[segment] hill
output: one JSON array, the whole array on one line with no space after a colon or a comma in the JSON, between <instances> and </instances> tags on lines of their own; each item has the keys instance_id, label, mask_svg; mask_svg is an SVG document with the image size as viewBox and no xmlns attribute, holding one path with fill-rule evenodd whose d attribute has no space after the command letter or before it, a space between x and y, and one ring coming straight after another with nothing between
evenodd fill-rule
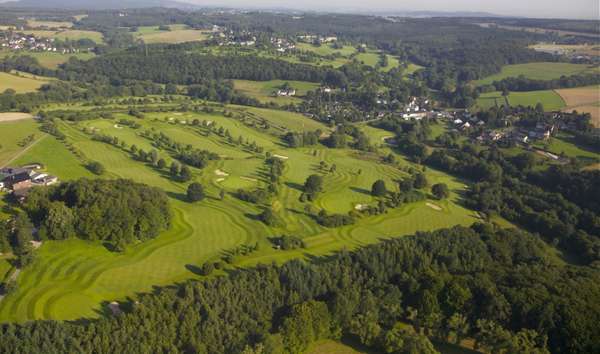
<instances>
[{"instance_id":1,"label":"hill","mask_svg":"<svg viewBox=\"0 0 600 354\"><path fill-rule=\"evenodd\" d=\"M100 2L92 0L49 0L45 1L39 0L22 0L20 1L13 1L0 4L2 6L25 8L41 8L76 9L97 10L116 9L139 8L162 7L188 9L194 7L193 5L169 0L108 0Z\"/></svg>"}]
</instances>

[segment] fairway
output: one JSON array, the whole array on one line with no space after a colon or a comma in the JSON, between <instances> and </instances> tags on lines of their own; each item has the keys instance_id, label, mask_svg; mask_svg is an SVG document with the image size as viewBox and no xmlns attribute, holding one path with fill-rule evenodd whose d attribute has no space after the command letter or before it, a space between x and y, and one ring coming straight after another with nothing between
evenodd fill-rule
<instances>
[{"instance_id":1,"label":"fairway","mask_svg":"<svg viewBox=\"0 0 600 354\"><path fill-rule=\"evenodd\" d=\"M559 110L565 107L565 103L559 94L552 90L546 90L542 91L516 92L510 92L508 99L510 106L528 106L535 107L539 102L543 105L545 111L554 111ZM488 109L495 106L506 106L506 99L502 96L501 92L495 91L497 92L484 93L478 98L475 105L480 109Z\"/></svg>"},{"instance_id":2,"label":"fairway","mask_svg":"<svg viewBox=\"0 0 600 354\"><path fill-rule=\"evenodd\" d=\"M260 102L264 103L273 102L279 104L299 103L301 99L308 91L315 90L320 87L321 84L302 81L286 81L282 80L262 81L234 80L235 89L250 97L258 99ZM292 97L275 96L275 94L280 87L287 82L296 91L296 95Z\"/></svg>"},{"instance_id":3,"label":"fairway","mask_svg":"<svg viewBox=\"0 0 600 354\"><path fill-rule=\"evenodd\" d=\"M112 253L100 244L75 239L45 242L39 250L36 260L19 275L19 290L0 302L0 321L23 321L33 319L74 319L84 317L96 317L102 312L101 303L133 296L137 293L151 291L153 286L166 285L196 277L187 266L200 264L209 259L215 259L226 250L244 244L260 243L260 250L245 257L235 257L235 266L250 266L259 263L278 262L315 255L325 255L343 248L351 249L390 238L457 224L468 225L477 220L476 214L458 205L459 195L465 187L463 182L431 168L427 172L430 183L446 182L454 193L448 201L435 201L435 210L426 201L408 204L382 215L360 218L356 224L338 228L323 228L305 213L298 186L312 173L324 174L325 190L314 203L315 208L324 208L331 212L347 213L357 204L375 204L375 200L368 192L374 180L383 178L394 191L395 180L407 175L402 171L356 151L347 149L329 149L322 146L296 149L286 148L276 136L224 115L184 112L149 113L137 130L119 126L109 120L95 120L72 124L60 123L61 129L67 136L67 142L78 150L82 156L102 163L107 169L106 178L128 178L164 189L171 196L175 215L172 228L153 240L129 246L125 253ZM147 150L152 148L151 141L139 135L139 131L150 129L162 132L180 142L226 155L227 159L215 161L203 170L193 169L194 178L205 186L208 198L201 203L191 204L181 201L186 185L174 181L148 164L137 161L120 148L93 140L81 130L86 126ZM265 184L263 159L229 143L214 133L206 136L203 129L175 122L192 119L206 120L230 130L232 136L242 135L272 153L287 157L281 190L273 205L284 222L283 227L271 228L251 217L261 211L258 206L240 201L233 195L238 188L248 188ZM16 164L39 162L45 164L47 170L64 180L92 176L83 166L83 161L67 149L64 143L48 136L16 160ZM324 125L300 115L282 111L231 106L233 110L265 119L272 125L288 126L295 130L327 129ZM284 233L301 237L307 245L306 249L287 251L274 250L266 238ZM319 171L320 161L338 165L335 174ZM369 136L382 137L390 133L364 127ZM172 157L165 151L159 149L160 156L172 162ZM221 188L227 192L222 202L217 196ZM399 155L402 166L408 163Z\"/></svg>"},{"instance_id":4,"label":"fairway","mask_svg":"<svg viewBox=\"0 0 600 354\"><path fill-rule=\"evenodd\" d=\"M474 82L478 86L491 84L495 81L499 81L506 78L524 76L529 79L540 80L548 80L557 79L563 76L567 76L586 73L597 73L599 69L595 67L585 64L557 63L551 62L537 62L539 63L534 63L510 65L504 66L499 74L496 74Z\"/></svg>"},{"instance_id":5,"label":"fairway","mask_svg":"<svg viewBox=\"0 0 600 354\"><path fill-rule=\"evenodd\" d=\"M33 76L28 74L20 75L12 74L4 72L0 72L0 92L3 92L8 89L13 89L18 93L22 93L33 92L40 88L43 85L48 83L48 81L41 79L33 78Z\"/></svg>"}]
</instances>

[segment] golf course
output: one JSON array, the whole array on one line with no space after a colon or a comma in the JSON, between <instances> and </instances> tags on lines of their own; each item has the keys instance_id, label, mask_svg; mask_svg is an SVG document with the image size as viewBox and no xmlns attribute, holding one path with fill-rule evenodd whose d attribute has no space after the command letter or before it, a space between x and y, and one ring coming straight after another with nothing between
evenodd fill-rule
<instances>
[{"instance_id":1,"label":"golf course","mask_svg":"<svg viewBox=\"0 0 600 354\"><path fill-rule=\"evenodd\" d=\"M444 182L451 188L451 198L442 201L430 200L407 204L380 215L360 217L355 224L336 228L322 227L306 210L307 203L317 210L345 214L361 205L376 205L377 201L370 193L372 182L382 178L390 190L396 190L397 181L409 175L406 171L413 165L398 154L396 164L383 164L376 153L365 153L350 149L332 149L319 145L302 148L289 148L281 141L279 127L298 131L320 129L326 132L331 128L299 115L282 111L228 106L226 110L235 114L227 118L221 110L209 113L175 111L150 113L135 121L141 126L136 129L118 124L119 119L129 117L126 113L116 113L114 119L95 119L78 122L59 122L59 128L67 137L62 141L41 132L32 120L4 123L0 138L14 140L10 131L29 132L43 138L25 151L15 143L4 144L0 155L5 162L18 155L12 165L41 163L47 171L65 181L83 177L96 178L83 166L90 158L106 166L106 173L99 178L125 178L163 189L169 195L174 215L171 228L153 240L128 246L123 253L110 252L103 244L76 239L44 242L37 252L35 260L19 273L19 288L0 302L0 321L21 322L36 319L68 320L97 317L105 311L107 302L135 297L138 293L152 291L153 287L167 285L198 277L197 267L209 260L217 260L242 245L258 245L258 250L246 255L237 255L229 267L247 266L329 254L340 249L351 249L389 238L456 225L469 225L478 219L476 213L461 206L460 195L465 188L464 182L429 168L425 172L430 184ZM94 140L91 131L119 138L126 147L134 145L147 151L153 149L170 164L173 160L171 155L144 136L143 131L159 132L179 142L217 153L222 157L201 170L192 168L194 179L204 185L207 196L201 203L188 203L185 197L186 185L175 181L151 164L136 160L128 149ZM236 190L263 187L268 183L264 156L232 143L207 128L190 124L193 119L228 130L233 138L240 136L285 161L283 183L271 206L283 221L279 227L270 227L256 219L263 207L238 200ZM312 203L300 202L303 183L310 174L322 174L324 181L323 191ZM268 238L291 234L302 239L307 247L286 251L274 248ZM387 132L364 125L365 132L382 153L393 152L382 141ZM268 121L271 127L266 130L250 123L257 120ZM334 173L321 168L322 163L338 166Z\"/></svg>"}]
</instances>

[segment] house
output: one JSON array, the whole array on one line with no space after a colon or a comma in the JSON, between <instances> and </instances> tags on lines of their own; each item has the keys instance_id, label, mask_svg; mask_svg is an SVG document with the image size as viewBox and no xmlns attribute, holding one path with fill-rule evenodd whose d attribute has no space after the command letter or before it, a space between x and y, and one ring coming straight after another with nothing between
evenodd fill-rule
<instances>
[{"instance_id":1,"label":"house","mask_svg":"<svg viewBox=\"0 0 600 354\"><path fill-rule=\"evenodd\" d=\"M282 96L286 97L295 96L296 94L296 90L294 89L279 89L276 94L278 96Z\"/></svg>"},{"instance_id":2,"label":"house","mask_svg":"<svg viewBox=\"0 0 600 354\"><path fill-rule=\"evenodd\" d=\"M17 168L9 167L0 169L0 189L6 189L12 192L17 199L22 200L27 197L31 189L36 186L47 186L55 184L59 182L58 177L41 172L35 171L41 167L38 165L32 165L30 166Z\"/></svg>"}]
</instances>

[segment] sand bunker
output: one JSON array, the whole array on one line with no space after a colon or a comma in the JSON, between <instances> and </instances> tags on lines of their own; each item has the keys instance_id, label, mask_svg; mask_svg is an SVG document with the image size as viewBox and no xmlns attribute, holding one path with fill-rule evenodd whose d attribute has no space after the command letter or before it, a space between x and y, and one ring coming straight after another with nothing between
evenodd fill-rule
<instances>
[{"instance_id":1,"label":"sand bunker","mask_svg":"<svg viewBox=\"0 0 600 354\"><path fill-rule=\"evenodd\" d=\"M442 208L439 206L435 204L431 203L426 203L427 206L437 211L442 211Z\"/></svg>"},{"instance_id":2,"label":"sand bunker","mask_svg":"<svg viewBox=\"0 0 600 354\"><path fill-rule=\"evenodd\" d=\"M214 171L217 176L229 176L229 174L219 169L218 169Z\"/></svg>"}]
</instances>

